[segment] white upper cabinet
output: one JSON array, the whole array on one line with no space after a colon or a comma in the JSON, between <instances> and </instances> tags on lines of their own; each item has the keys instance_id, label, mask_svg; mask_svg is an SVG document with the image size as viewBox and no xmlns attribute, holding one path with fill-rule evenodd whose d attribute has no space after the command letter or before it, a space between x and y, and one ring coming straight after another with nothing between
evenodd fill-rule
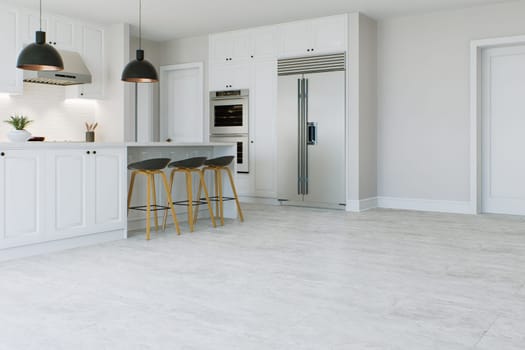
<instances>
[{"instance_id":1,"label":"white upper cabinet","mask_svg":"<svg viewBox=\"0 0 525 350\"><path fill-rule=\"evenodd\" d=\"M302 21L298 22L294 22L282 24L279 29L281 41L281 54L285 56L303 56L309 54L313 48L312 29L311 21Z\"/></svg>"},{"instance_id":2,"label":"white upper cabinet","mask_svg":"<svg viewBox=\"0 0 525 350\"><path fill-rule=\"evenodd\" d=\"M16 68L17 57L22 47L21 45L18 27L19 23L19 15L18 11L1 7L0 8L0 41L3 46L3 52L0 56L0 93L9 93L13 94L21 93L23 88L22 79L22 71Z\"/></svg>"},{"instance_id":3,"label":"white upper cabinet","mask_svg":"<svg viewBox=\"0 0 525 350\"><path fill-rule=\"evenodd\" d=\"M78 50L78 31L79 27L78 23L67 18L54 16L50 18L50 23L49 31L47 34L47 41L57 48L70 51L74 51Z\"/></svg>"},{"instance_id":4,"label":"white upper cabinet","mask_svg":"<svg viewBox=\"0 0 525 350\"><path fill-rule=\"evenodd\" d=\"M47 43L59 49L73 51L78 50L78 37L79 26L78 22L62 16L50 16L44 15L42 18L42 30L46 32L46 39ZM24 46L35 42L35 33L40 30L40 16L38 12L28 11L23 11L21 15L21 23L20 30L22 42Z\"/></svg>"},{"instance_id":5,"label":"white upper cabinet","mask_svg":"<svg viewBox=\"0 0 525 350\"><path fill-rule=\"evenodd\" d=\"M104 98L105 74L104 57L105 57L104 28L91 25L83 24L81 28L80 50L79 51L87 67L91 74L92 79L92 83L68 87L67 96L69 98L100 99Z\"/></svg>"},{"instance_id":6,"label":"white upper cabinet","mask_svg":"<svg viewBox=\"0 0 525 350\"><path fill-rule=\"evenodd\" d=\"M239 63L248 60L252 55L253 47L250 34L248 31L237 31L233 32L229 32L210 35L210 50L212 58L212 61L217 63L232 64Z\"/></svg>"},{"instance_id":7,"label":"white upper cabinet","mask_svg":"<svg viewBox=\"0 0 525 350\"><path fill-rule=\"evenodd\" d=\"M281 41L279 57L289 57L322 54L344 52L347 48L347 15L338 15L336 16L325 17L309 20L286 23L279 26L279 36Z\"/></svg>"},{"instance_id":8,"label":"white upper cabinet","mask_svg":"<svg viewBox=\"0 0 525 350\"><path fill-rule=\"evenodd\" d=\"M214 34L210 36L210 45L211 61L215 63L234 64L248 62L260 58L264 58L275 57L276 49L276 31L274 26L243 30Z\"/></svg>"},{"instance_id":9,"label":"white upper cabinet","mask_svg":"<svg viewBox=\"0 0 525 350\"><path fill-rule=\"evenodd\" d=\"M20 37L22 42L22 46L25 46L35 42L35 33L41 29L46 32L46 38L49 43L51 41L48 32L50 28L49 23L49 19L46 15L42 17L42 25L40 28L40 17L38 12L22 11L20 17Z\"/></svg>"},{"instance_id":10,"label":"white upper cabinet","mask_svg":"<svg viewBox=\"0 0 525 350\"><path fill-rule=\"evenodd\" d=\"M256 59L268 59L275 58L277 53L277 48L278 44L277 37L277 26L269 26L267 27L261 27L250 30L251 34L252 46L252 51L251 55Z\"/></svg>"},{"instance_id":11,"label":"white upper cabinet","mask_svg":"<svg viewBox=\"0 0 525 350\"><path fill-rule=\"evenodd\" d=\"M210 64L209 87L210 92L211 91L250 89L252 82L252 71L250 63L243 63L241 64L232 65L226 64Z\"/></svg>"},{"instance_id":12,"label":"white upper cabinet","mask_svg":"<svg viewBox=\"0 0 525 350\"><path fill-rule=\"evenodd\" d=\"M335 16L319 18L312 21L312 25L313 45L315 50L314 53L339 53L347 50L347 15L339 15L339 16Z\"/></svg>"}]
</instances>

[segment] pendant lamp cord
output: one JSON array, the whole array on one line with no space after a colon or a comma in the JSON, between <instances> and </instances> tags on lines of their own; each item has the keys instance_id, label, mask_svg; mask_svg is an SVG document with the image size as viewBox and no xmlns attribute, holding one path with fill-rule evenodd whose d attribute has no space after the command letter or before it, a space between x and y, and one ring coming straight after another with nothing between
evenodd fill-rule
<instances>
[{"instance_id":1,"label":"pendant lamp cord","mask_svg":"<svg viewBox=\"0 0 525 350\"><path fill-rule=\"evenodd\" d=\"M142 49L142 32L141 27L142 9L142 0L139 0L139 49Z\"/></svg>"},{"instance_id":2,"label":"pendant lamp cord","mask_svg":"<svg viewBox=\"0 0 525 350\"><path fill-rule=\"evenodd\" d=\"M42 0L40 0L40 31L42 31Z\"/></svg>"}]
</instances>

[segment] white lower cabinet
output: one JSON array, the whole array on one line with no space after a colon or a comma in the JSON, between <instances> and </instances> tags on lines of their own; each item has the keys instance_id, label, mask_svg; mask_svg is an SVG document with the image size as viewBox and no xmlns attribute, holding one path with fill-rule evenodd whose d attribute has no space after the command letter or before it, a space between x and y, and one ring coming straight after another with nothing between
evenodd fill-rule
<instances>
[{"instance_id":1,"label":"white lower cabinet","mask_svg":"<svg viewBox=\"0 0 525 350\"><path fill-rule=\"evenodd\" d=\"M52 236L72 236L82 234L88 231L88 198L89 193L88 178L88 156L85 150L77 149L79 150L71 150L49 151L49 160L50 174L48 183L50 198L50 202L48 208L50 221L49 226L49 234Z\"/></svg>"},{"instance_id":2,"label":"white lower cabinet","mask_svg":"<svg viewBox=\"0 0 525 350\"><path fill-rule=\"evenodd\" d=\"M44 214L45 202L45 152L39 151L11 150L1 150L0 156L0 248L27 244L40 240L45 230Z\"/></svg>"},{"instance_id":3,"label":"white lower cabinet","mask_svg":"<svg viewBox=\"0 0 525 350\"><path fill-rule=\"evenodd\" d=\"M125 189L125 151L118 149L82 149L55 151L50 152L50 162L51 168L50 185L51 202L49 207L51 221L50 234L56 236L72 236L114 230L124 227L125 211L124 195Z\"/></svg>"},{"instance_id":4,"label":"white lower cabinet","mask_svg":"<svg viewBox=\"0 0 525 350\"><path fill-rule=\"evenodd\" d=\"M125 150L115 149L97 149L88 164L88 177L91 181L90 185L92 190L90 194L90 210L92 210L92 215L90 218L90 226L97 231L107 231L122 228L126 219L126 195L127 179L126 154Z\"/></svg>"},{"instance_id":5,"label":"white lower cabinet","mask_svg":"<svg viewBox=\"0 0 525 350\"><path fill-rule=\"evenodd\" d=\"M126 151L124 147L88 147L71 148L65 149L48 149L44 150L26 149L0 149L0 249L53 241L62 239L126 229Z\"/></svg>"}]
</instances>

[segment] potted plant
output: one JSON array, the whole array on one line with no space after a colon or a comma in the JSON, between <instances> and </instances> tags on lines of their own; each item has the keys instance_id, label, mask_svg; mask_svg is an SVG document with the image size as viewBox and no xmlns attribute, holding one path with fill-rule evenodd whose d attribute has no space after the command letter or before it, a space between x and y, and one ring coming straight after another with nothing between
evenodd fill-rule
<instances>
[{"instance_id":1,"label":"potted plant","mask_svg":"<svg viewBox=\"0 0 525 350\"><path fill-rule=\"evenodd\" d=\"M10 117L10 119L4 121L13 126L15 130L12 130L7 134L8 138L11 142L25 142L31 137L31 133L24 129L30 124L34 121L30 120L25 116L20 116L16 115Z\"/></svg>"}]
</instances>

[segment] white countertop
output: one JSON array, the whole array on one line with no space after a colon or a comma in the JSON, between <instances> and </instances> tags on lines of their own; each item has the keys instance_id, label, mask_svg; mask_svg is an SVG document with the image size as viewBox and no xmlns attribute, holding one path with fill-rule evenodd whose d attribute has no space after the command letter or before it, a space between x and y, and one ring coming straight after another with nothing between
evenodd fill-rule
<instances>
[{"instance_id":1,"label":"white countertop","mask_svg":"<svg viewBox=\"0 0 525 350\"><path fill-rule=\"evenodd\" d=\"M47 141L43 142L24 142L20 143L4 142L0 142L0 149L35 149L58 148L113 148L125 147L129 148L160 147L231 147L236 145L233 143L219 143L215 142L201 143L182 143L172 142L170 143L164 142L97 142L89 143L85 142L63 141Z\"/></svg>"},{"instance_id":2,"label":"white countertop","mask_svg":"<svg viewBox=\"0 0 525 350\"><path fill-rule=\"evenodd\" d=\"M236 143L229 143L207 142L194 143L164 142L148 142L144 143L138 142L126 142L127 147L205 147L228 146L234 146Z\"/></svg>"}]
</instances>

